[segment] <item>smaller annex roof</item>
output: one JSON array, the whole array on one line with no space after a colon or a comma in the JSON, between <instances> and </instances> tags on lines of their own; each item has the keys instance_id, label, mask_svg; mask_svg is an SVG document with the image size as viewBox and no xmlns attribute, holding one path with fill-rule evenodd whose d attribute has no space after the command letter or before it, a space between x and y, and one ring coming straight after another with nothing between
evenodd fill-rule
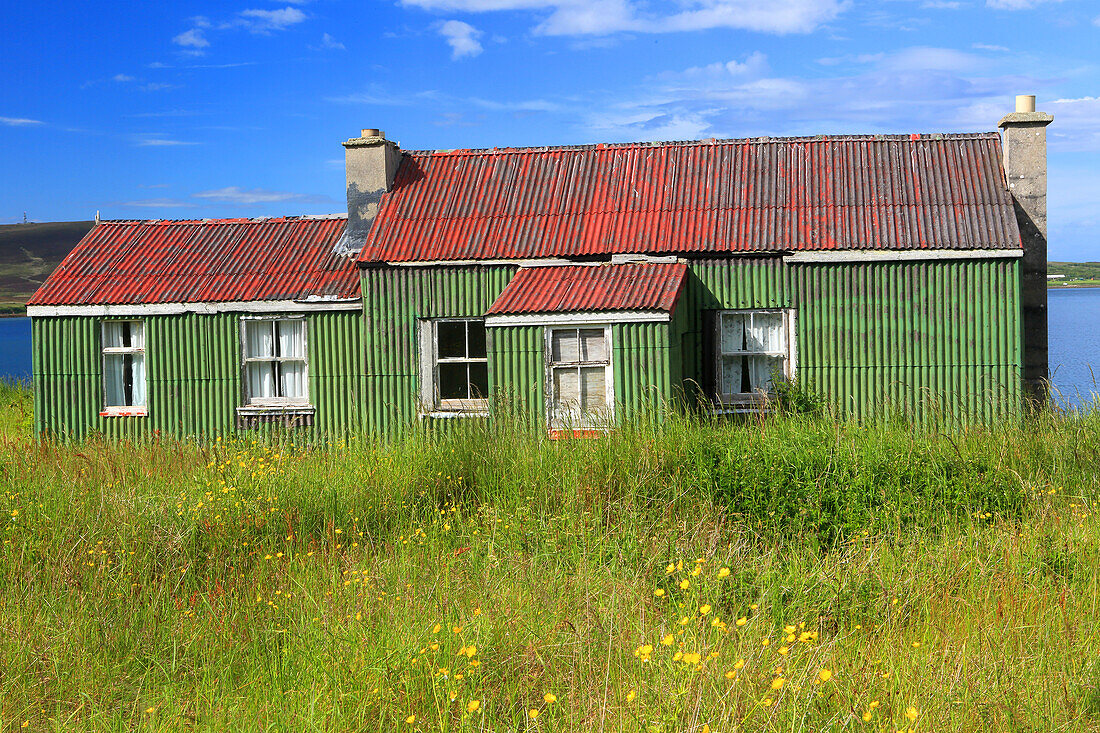
<instances>
[{"instance_id":1,"label":"smaller annex roof","mask_svg":"<svg viewBox=\"0 0 1100 733\"><path fill-rule=\"evenodd\" d=\"M252 301L263 300L354 299L360 296L359 276L354 258L332 254L345 225L345 217L317 218L303 217L254 219L124 221L101 222L90 231L41 286L27 305L94 305Z\"/></svg>"},{"instance_id":2,"label":"smaller annex roof","mask_svg":"<svg viewBox=\"0 0 1100 733\"><path fill-rule=\"evenodd\" d=\"M578 312L655 311L671 312L674 308L688 270L685 263L630 263L614 264L522 267L487 311L486 316Z\"/></svg>"}]
</instances>

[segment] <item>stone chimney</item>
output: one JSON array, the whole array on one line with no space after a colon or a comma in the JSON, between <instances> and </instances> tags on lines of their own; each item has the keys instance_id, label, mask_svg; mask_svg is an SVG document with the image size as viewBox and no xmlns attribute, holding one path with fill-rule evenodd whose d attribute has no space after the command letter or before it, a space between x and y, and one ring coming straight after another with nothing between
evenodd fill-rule
<instances>
[{"instance_id":1,"label":"stone chimney","mask_svg":"<svg viewBox=\"0 0 1100 733\"><path fill-rule=\"evenodd\" d=\"M359 252L378 212L382 195L391 190L402 153L395 143L387 140L383 131L376 129L362 129L360 137L344 141L346 165L348 221L344 233L336 246L336 254L353 255Z\"/></svg>"},{"instance_id":2,"label":"stone chimney","mask_svg":"<svg viewBox=\"0 0 1100 733\"><path fill-rule=\"evenodd\" d=\"M1009 188L1012 195L1023 246L1021 265L1021 289L1023 358L1023 375L1025 395L1033 404L1044 404L1049 398L1048 338L1047 333L1047 161L1046 128L1054 119L1052 115L1035 111L1035 97L1031 95L1016 96L1016 111L1003 117L999 123L1002 134L1004 168Z\"/></svg>"}]
</instances>

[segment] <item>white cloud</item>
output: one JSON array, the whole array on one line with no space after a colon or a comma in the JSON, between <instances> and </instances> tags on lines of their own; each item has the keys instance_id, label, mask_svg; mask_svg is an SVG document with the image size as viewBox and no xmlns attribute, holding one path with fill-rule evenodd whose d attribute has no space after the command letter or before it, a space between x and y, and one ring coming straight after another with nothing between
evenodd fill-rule
<instances>
[{"instance_id":1,"label":"white cloud","mask_svg":"<svg viewBox=\"0 0 1100 733\"><path fill-rule=\"evenodd\" d=\"M464 22L456 20L449 20L442 23L438 29L439 34L444 37L447 43L452 48L452 59L456 60L468 56L475 56L481 53L483 49L477 38L483 34L479 30Z\"/></svg>"},{"instance_id":2,"label":"white cloud","mask_svg":"<svg viewBox=\"0 0 1100 733\"><path fill-rule=\"evenodd\" d=\"M347 50L344 44L338 41L328 33L324 33L322 39L321 48L325 49L342 50Z\"/></svg>"},{"instance_id":3,"label":"white cloud","mask_svg":"<svg viewBox=\"0 0 1100 733\"><path fill-rule=\"evenodd\" d=\"M312 203L328 203L332 201L329 197L279 191L275 191L259 188L248 190L235 186L231 186L223 188L195 193L191 197L213 202L241 205L250 205L289 202Z\"/></svg>"},{"instance_id":4,"label":"white cloud","mask_svg":"<svg viewBox=\"0 0 1100 733\"><path fill-rule=\"evenodd\" d=\"M45 124L41 121L27 118L16 118L0 116L0 124L7 126L31 126Z\"/></svg>"},{"instance_id":5,"label":"white cloud","mask_svg":"<svg viewBox=\"0 0 1100 733\"><path fill-rule=\"evenodd\" d=\"M187 49L200 50L209 47L211 43L206 39L203 28L196 27L179 34L172 39L172 42Z\"/></svg>"},{"instance_id":6,"label":"white cloud","mask_svg":"<svg viewBox=\"0 0 1100 733\"><path fill-rule=\"evenodd\" d=\"M303 22L307 16L300 9L289 7L275 10L249 9L240 12L238 21L225 24L229 27L238 23L253 33L267 34L276 31L284 30L293 25Z\"/></svg>"},{"instance_id":7,"label":"white cloud","mask_svg":"<svg viewBox=\"0 0 1100 733\"><path fill-rule=\"evenodd\" d=\"M134 81L136 78L125 74L119 73L112 77L112 80L119 83L124 83Z\"/></svg>"},{"instance_id":8,"label":"white cloud","mask_svg":"<svg viewBox=\"0 0 1100 733\"><path fill-rule=\"evenodd\" d=\"M953 10L960 9L963 5L957 0L925 0L920 7L924 9L940 9Z\"/></svg>"},{"instance_id":9,"label":"white cloud","mask_svg":"<svg viewBox=\"0 0 1100 733\"><path fill-rule=\"evenodd\" d=\"M174 37L171 41L181 47L190 55L200 55L212 44L207 36L208 32L242 29L255 34L266 35L289 28L306 20L306 14L297 8L289 6L277 10L247 9L239 12L235 17L216 23L204 16L191 17L192 28ZM161 63L155 67L164 68Z\"/></svg>"},{"instance_id":10,"label":"white cloud","mask_svg":"<svg viewBox=\"0 0 1100 733\"><path fill-rule=\"evenodd\" d=\"M142 135L137 137L135 141L135 145L141 147L168 147L197 145L198 143L167 138L162 135L155 134L153 135Z\"/></svg>"},{"instance_id":11,"label":"white cloud","mask_svg":"<svg viewBox=\"0 0 1100 733\"><path fill-rule=\"evenodd\" d=\"M1013 10L1029 9L1048 2L1060 2L1063 0L987 0L986 3L988 7L996 9Z\"/></svg>"},{"instance_id":12,"label":"white cloud","mask_svg":"<svg viewBox=\"0 0 1100 733\"><path fill-rule=\"evenodd\" d=\"M776 0L766 3L755 0L678 0L678 12L651 12L638 0L402 0L403 4L439 11L479 12L500 11L541 11L550 13L535 28L536 33L548 35L604 35L619 32L658 33L692 31L716 28L730 28L777 34L809 32L834 19L850 5L849 0Z\"/></svg>"},{"instance_id":13,"label":"white cloud","mask_svg":"<svg viewBox=\"0 0 1100 733\"><path fill-rule=\"evenodd\" d=\"M982 50L1003 53L1011 51L1008 47L997 45L978 43L974 43L971 47L977 50Z\"/></svg>"}]
</instances>

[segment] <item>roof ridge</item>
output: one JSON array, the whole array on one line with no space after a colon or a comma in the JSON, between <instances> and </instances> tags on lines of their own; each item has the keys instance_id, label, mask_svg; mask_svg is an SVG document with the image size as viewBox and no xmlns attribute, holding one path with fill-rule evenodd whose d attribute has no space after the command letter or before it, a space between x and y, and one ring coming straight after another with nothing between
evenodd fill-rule
<instances>
[{"instance_id":1,"label":"roof ridge","mask_svg":"<svg viewBox=\"0 0 1100 733\"><path fill-rule=\"evenodd\" d=\"M343 219L348 218L346 213L339 214L282 216L252 217L230 218L175 219L101 219L98 224L160 224L164 225L181 224L257 224L288 221L321 221Z\"/></svg>"},{"instance_id":2,"label":"roof ridge","mask_svg":"<svg viewBox=\"0 0 1100 733\"><path fill-rule=\"evenodd\" d=\"M634 141L630 142L575 144L489 148L404 150L405 155L420 156L443 155L457 156L471 155L514 154L544 152L597 150L613 148L629 149L723 145L856 141L882 142L975 139L997 139L1000 133L996 131L949 133L903 133L825 134L801 136L763 136L740 138L712 138L700 140L665 141Z\"/></svg>"}]
</instances>

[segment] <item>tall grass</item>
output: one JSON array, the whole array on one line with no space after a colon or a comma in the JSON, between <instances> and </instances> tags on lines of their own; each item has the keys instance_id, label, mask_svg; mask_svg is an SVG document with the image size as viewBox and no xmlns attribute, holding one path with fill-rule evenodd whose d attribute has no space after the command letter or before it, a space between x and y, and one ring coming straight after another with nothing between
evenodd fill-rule
<instances>
[{"instance_id":1,"label":"tall grass","mask_svg":"<svg viewBox=\"0 0 1100 733\"><path fill-rule=\"evenodd\" d=\"M57 444L30 439L16 389L0 422L0 728L47 730L642 730L1100 730L1099 531L1092 513L1100 466L1100 414L1042 415L1022 425L940 431L891 422L863 425L790 415L729 424L674 416L631 422L599 440L548 441L520 421L506 419L418 429L396 443L359 439L317 447L282 436L197 443Z\"/></svg>"}]
</instances>

